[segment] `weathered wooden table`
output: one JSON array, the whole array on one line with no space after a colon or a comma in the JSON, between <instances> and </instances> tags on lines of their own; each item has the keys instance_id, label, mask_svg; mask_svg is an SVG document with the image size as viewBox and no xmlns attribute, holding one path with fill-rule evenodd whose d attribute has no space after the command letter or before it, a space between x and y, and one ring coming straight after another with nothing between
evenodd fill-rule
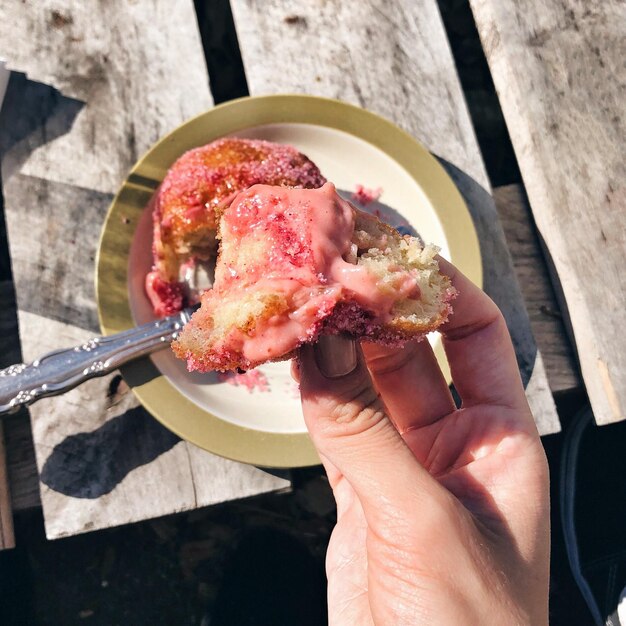
<instances>
[{"instance_id":1,"label":"weathered wooden table","mask_svg":"<svg viewBox=\"0 0 626 626\"><path fill-rule=\"evenodd\" d=\"M0 0L0 53L13 71L0 117L3 192L13 277L0 284L1 365L80 341L97 331L92 280L97 239L110 198L137 157L161 136L192 115L213 106L204 54L192 0L169 3L134 2L80 3L73 0L49 0L19 4ZM438 156L464 195L480 236L487 290L503 309L512 333L535 417L543 435L560 429L551 394L580 387L581 381L524 191L519 184L491 190L435 0L293 2L289 0L231 0L231 5L250 95L303 92L339 98L378 112L407 130ZM575 173L582 167L574 144L590 137L570 132L579 119L573 114L558 122L539 108L568 105L549 77L556 71L567 84L569 58L557 57L565 42L550 34L562 22L578 33L576 62L588 72L587 62L617 65L618 53L606 44L600 52L583 35L598 17L619 13L619 2L609 2L590 17L568 9L566 1L540 25L531 23L535 1L515 14L514 3L476 0L472 3L509 123L522 131L512 133L534 214L562 282L577 337L592 337L584 346L583 361L599 375L584 373L601 422L620 419L624 390L618 367L624 339L612 332L607 311L603 326L589 332L589 302L600 297L616 312L624 288L623 275L610 276L617 291L600 287L590 263L593 238L603 232L608 268L617 264L619 245L624 243L623 160L618 158L624 126L607 112L590 116L590 134L614 125L617 130L604 153L606 182L592 165L599 144L591 142L586 172L597 184L589 195ZM257 469L217 458L177 439L146 415L116 375L91 382L63 397L39 402L26 414L4 421L5 460L0 436L0 482L10 483L11 499L0 485L0 546L11 544L10 512L42 504L48 537L55 538L287 487L290 483ZM200 3L203 27L224 27L227 3ZM507 71L513 49L524 55L533 72ZM559 203L575 201L566 230L559 227ZM203 41L215 79L222 51ZM607 89L609 110L617 110L619 81ZM567 236L593 229L588 242L576 235L576 249L567 247ZM50 459L62 443L67 456L51 467ZM600 186L606 183L610 210L598 200ZM541 63L545 45L553 56L552 65ZM561 176L551 154L567 165ZM580 97L569 108L591 104Z\"/></svg>"}]
</instances>

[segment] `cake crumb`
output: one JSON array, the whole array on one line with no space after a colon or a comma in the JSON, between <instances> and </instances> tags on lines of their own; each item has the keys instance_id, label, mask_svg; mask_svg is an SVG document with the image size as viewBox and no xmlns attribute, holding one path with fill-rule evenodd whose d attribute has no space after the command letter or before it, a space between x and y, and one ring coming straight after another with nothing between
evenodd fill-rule
<instances>
[{"instance_id":1,"label":"cake crumb","mask_svg":"<svg viewBox=\"0 0 626 626\"><path fill-rule=\"evenodd\" d=\"M231 385L239 387L240 386L245 387L251 394L255 391L266 392L270 392L270 386L266 375L259 370L254 369L243 373L225 372L218 372L217 377L219 382L224 382Z\"/></svg>"},{"instance_id":2,"label":"cake crumb","mask_svg":"<svg viewBox=\"0 0 626 626\"><path fill-rule=\"evenodd\" d=\"M352 195L352 199L357 202L363 206L367 206L369 204L378 200L382 194L383 190L381 187L375 188L376 189L367 188L360 184L357 184L355 191Z\"/></svg>"}]
</instances>

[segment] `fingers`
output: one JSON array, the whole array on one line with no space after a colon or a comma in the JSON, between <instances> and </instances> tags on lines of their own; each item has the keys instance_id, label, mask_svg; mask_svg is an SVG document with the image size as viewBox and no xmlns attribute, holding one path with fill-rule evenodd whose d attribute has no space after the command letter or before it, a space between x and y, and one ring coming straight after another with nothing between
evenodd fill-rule
<instances>
[{"instance_id":1,"label":"fingers","mask_svg":"<svg viewBox=\"0 0 626 626\"><path fill-rule=\"evenodd\" d=\"M481 404L503 405L521 408L527 405L511 339L502 314L493 301L450 263L439 257L440 270L448 275L458 292L449 321L440 328L443 335L443 342L455 385L466 406ZM363 342L363 352L373 381L389 411L390 417L401 433L434 422L454 409L454 404L430 346L424 341L420 343L411 342L403 348L391 348ZM339 358L348 358L354 365L355 353L341 352ZM326 366L332 369L325 373L332 378L335 364L328 360Z\"/></svg>"},{"instance_id":2,"label":"fingers","mask_svg":"<svg viewBox=\"0 0 626 626\"><path fill-rule=\"evenodd\" d=\"M353 370L343 376L325 377L321 370L328 371L327 362L342 358L332 356L332 339L321 352L310 346L301 347L299 373L304 417L314 443L323 459L351 484L362 505L369 523L380 523L391 515L399 518L399 507L407 506L407 514L414 520L413 504L428 497L435 511L449 503L450 496L418 463L387 416L382 402L373 387L360 350L356 350L357 362ZM337 346L340 352L344 347L340 341Z\"/></svg>"},{"instance_id":3,"label":"fingers","mask_svg":"<svg viewBox=\"0 0 626 626\"><path fill-rule=\"evenodd\" d=\"M375 387L380 394L391 419L401 434L430 424L453 411L455 406L447 384L430 345L426 339L420 342L411 341L402 348L392 348L376 344L363 342L362 347L368 369Z\"/></svg>"},{"instance_id":4,"label":"fingers","mask_svg":"<svg viewBox=\"0 0 626 626\"><path fill-rule=\"evenodd\" d=\"M502 314L493 301L451 264L444 259L439 258L440 271L449 276L459 295L453 303L453 311L449 320L439 329L443 336L443 344L450 366L454 383L463 401L464 406L483 404L499 405L514 408L527 407L527 404L511 339Z\"/></svg>"},{"instance_id":5,"label":"fingers","mask_svg":"<svg viewBox=\"0 0 626 626\"><path fill-rule=\"evenodd\" d=\"M326 556L326 562L328 581L328 605L332 624L355 624L359 626L373 626L368 594L368 563L366 547L367 537L367 525L363 510L349 483L345 479L335 490L338 506L337 523L331 535ZM346 501L346 506L340 507L340 500ZM350 492L348 496L344 497L343 491Z\"/></svg>"}]
</instances>

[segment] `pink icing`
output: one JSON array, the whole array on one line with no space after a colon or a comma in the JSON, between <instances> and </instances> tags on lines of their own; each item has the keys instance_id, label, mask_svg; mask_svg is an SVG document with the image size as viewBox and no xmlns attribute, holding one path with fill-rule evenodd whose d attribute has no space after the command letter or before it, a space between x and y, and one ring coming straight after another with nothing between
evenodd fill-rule
<instances>
[{"instance_id":1,"label":"pink icing","mask_svg":"<svg viewBox=\"0 0 626 626\"><path fill-rule=\"evenodd\" d=\"M183 291L183 287L181 283L164 281L157 270L153 270L146 275L145 284L145 290L154 310L155 314L160 317L174 314L182 309L184 301Z\"/></svg>"},{"instance_id":2,"label":"pink icing","mask_svg":"<svg viewBox=\"0 0 626 626\"><path fill-rule=\"evenodd\" d=\"M217 267L214 290L204 295L219 306L220 293L231 295L236 289L282 295L290 304L289 311L275 315L267 320L258 320L251 334L234 327L216 349L242 354L247 362L254 364L283 356L302 343L313 339L320 329L323 321L343 299L354 301L370 313L378 325L389 320L394 303L404 297L419 296L419 289L414 278L408 272L398 272L397 280L381 287L376 277L364 267L355 265L344 260L349 251L355 222L355 208L338 196L332 183L326 183L321 189L313 190L256 185L238 195L222 218L221 231L223 240L237 241L241 248L254 248L258 243L268 254L246 262L243 269L236 253L227 249Z\"/></svg>"},{"instance_id":3,"label":"pink icing","mask_svg":"<svg viewBox=\"0 0 626 626\"><path fill-rule=\"evenodd\" d=\"M150 202L148 209L153 215L153 270L157 271L161 283L148 294L157 315L161 315L165 307L171 314L170 304L163 304L161 297L165 292L164 284L175 290L179 277L179 266L191 252L185 253L191 243L196 250L208 244L207 231L214 232L216 224L216 208L228 206L237 193L257 183L287 186L320 187L326 180L315 165L292 146L259 140L226 137L184 153L171 167ZM210 248L203 252L202 260L212 253ZM180 308L187 303L180 299Z\"/></svg>"},{"instance_id":4,"label":"pink icing","mask_svg":"<svg viewBox=\"0 0 626 626\"><path fill-rule=\"evenodd\" d=\"M355 192L352 195L352 199L357 202L362 206L366 206L371 203L378 200L382 194L382 188L378 188L374 189L367 188L360 184L356 184Z\"/></svg>"}]
</instances>

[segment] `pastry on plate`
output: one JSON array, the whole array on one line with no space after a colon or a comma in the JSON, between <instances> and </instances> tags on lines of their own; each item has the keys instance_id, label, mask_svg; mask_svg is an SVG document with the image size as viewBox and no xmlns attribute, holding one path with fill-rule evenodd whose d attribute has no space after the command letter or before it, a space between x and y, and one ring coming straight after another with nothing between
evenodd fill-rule
<instances>
[{"instance_id":1,"label":"pastry on plate","mask_svg":"<svg viewBox=\"0 0 626 626\"><path fill-rule=\"evenodd\" d=\"M338 195L332 183L326 183L321 189L298 189L256 185L240 193L229 206L219 211L219 251L213 288L203 294L200 307L173 345L174 354L187 361L188 370L247 370L265 362L289 359L299 345L315 341L321 333L342 333L392 345L422 337L442 324L451 312L450 302L455 293L448 278L439 272L435 246L422 244L419 239L398 232L375 217L357 209Z\"/></svg>"},{"instance_id":2,"label":"pastry on plate","mask_svg":"<svg viewBox=\"0 0 626 626\"><path fill-rule=\"evenodd\" d=\"M146 292L157 315L168 315L185 307L185 280L187 272L192 271L195 265L214 261L216 252L216 211L229 204L236 194L256 184L311 188L321 187L326 181L315 164L291 146L266 141L236 138L223 138L185 153L172 165L152 200L153 222L153 269L146 278Z\"/></svg>"}]
</instances>

